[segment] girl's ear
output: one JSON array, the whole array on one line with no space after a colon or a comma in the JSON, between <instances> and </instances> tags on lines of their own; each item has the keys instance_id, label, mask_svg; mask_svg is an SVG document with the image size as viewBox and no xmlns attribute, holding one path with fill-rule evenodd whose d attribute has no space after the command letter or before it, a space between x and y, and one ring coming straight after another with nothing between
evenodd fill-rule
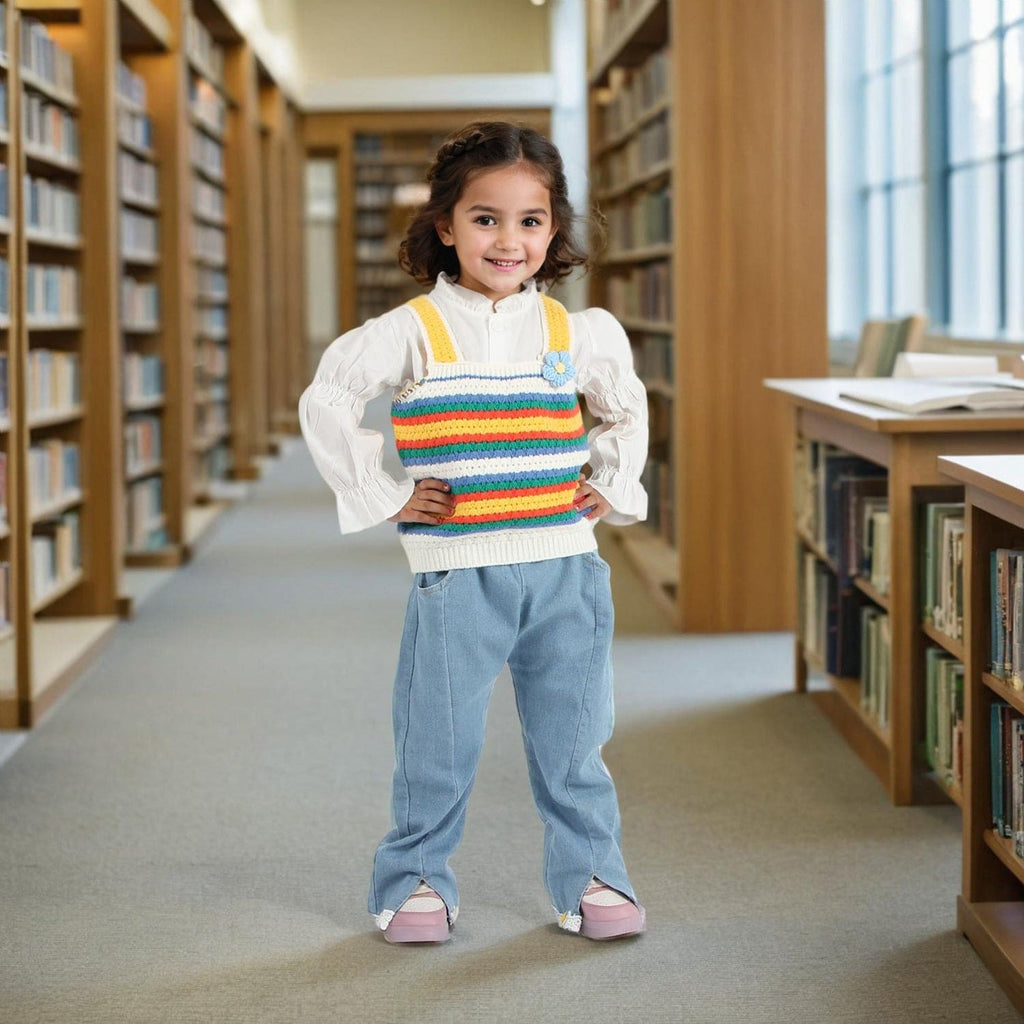
<instances>
[{"instance_id":1,"label":"girl's ear","mask_svg":"<svg viewBox=\"0 0 1024 1024\"><path fill-rule=\"evenodd\" d=\"M454 245L454 239L450 225L450 220L446 218L435 221L435 229L439 237L444 245L449 246Z\"/></svg>"}]
</instances>

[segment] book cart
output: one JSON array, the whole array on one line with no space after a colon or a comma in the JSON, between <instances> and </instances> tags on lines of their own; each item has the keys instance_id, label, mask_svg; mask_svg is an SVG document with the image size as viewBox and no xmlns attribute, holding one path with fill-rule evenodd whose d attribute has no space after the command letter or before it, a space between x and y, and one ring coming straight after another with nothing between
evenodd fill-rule
<instances>
[{"instance_id":1,"label":"book cart","mask_svg":"<svg viewBox=\"0 0 1024 1024\"><path fill-rule=\"evenodd\" d=\"M425 289L397 267L397 250L414 207L423 201L421 190L438 144L449 133L474 120L505 120L524 123L546 133L549 122L549 112L535 109L465 110L353 113L311 113L304 116L304 143L309 156L330 157L336 161L338 208L337 290L341 330L353 329L368 318L383 313Z\"/></svg>"},{"instance_id":2,"label":"book cart","mask_svg":"<svg viewBox=\"0 0 1024 1024\"><path fill-rule=\"evenodd\" d=\"M962 489L938 470L939 454L1010 453L1024 450L1024 414L999 412L950 412L911 416L840 397L840 392L853 381L836 378L808 380L767 380L767 387L784 396L791 409L794 441L821 441L884 468L887 481L889 524L889 593L880 593L861 577L853 581L865 598L888 614L891 647L888 668L890 683L887 725L883 727L862 708L860 680L827 674L828 690L814 689L811 695L844 738L879 779L891 801L898 805L961 798L956 790L941 786L923 762L925 649L934 643L963 663L966 656L964 645L923 622L920 593L920 522L926 502L962 500ZM824 665L810 653L804 635L798 629L795 648L795 690L807 693L809 671L824 672ZM801 574L805 552L810 552L829 573L837 570L825 551L799 529L792 527L796 576Z\"/></svg>"},{"instance_id":3,"label":"book cart","mask_svg":"<svg viewBox=\"0 0 1024 1024\"><path fill-rule=\"evenodd\" d=\"M785 419L760 386L764 376L819 376L827 373L825 286L824 8L796 0L723 0L714 4L663 0L606 0L588 5L591 194L607 222L607 243L591 279L591 304L611 309L629 333L637 371L648 391L651 445L643 480L649 496L648 521L625 528L607 527L674 626L691 631L790 629L791 579L773 536L787 521L786 495L773 478L789 441Z\"/></svg>"},{"instance_id":4,"label":"book cart","mask_svg":"<svg viewBox=\"0 0 1024 1024\"><path fill-rule=\"evenodd\" d=\"M1014 839L1004 837L994 828L992 731L992 707L999 703L1008 705L1014 718L1024 716L1024 693L993 673L991 553L999 547L1024 549L1024 455L983 455L938 458L938 470L965 488L966 542L964 559L965 653L965 722L962 891L957 901L957 924L1020 1011L1024 1014L1024 860L1015 853Z\"/></svg>"}]
</instances>

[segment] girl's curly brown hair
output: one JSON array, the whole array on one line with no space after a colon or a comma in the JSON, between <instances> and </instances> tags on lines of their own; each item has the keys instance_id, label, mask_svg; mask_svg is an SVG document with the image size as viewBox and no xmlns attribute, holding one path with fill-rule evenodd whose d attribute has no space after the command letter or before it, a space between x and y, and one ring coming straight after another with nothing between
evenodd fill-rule
<instances>
[{"instance_id":1,"label":"girl's curly brown hair","mask_svg":"<svg viewBox=\"0 0 1024 1024\"><path fill-rule=\"evenodd\" d=\"M477 121L471 123L449 136L441 145L427 174L430 196L413 218L399 247L398 265L422 285L431 286L442 271L457 278L459 265L455 249L442 243L435 224L450 217L470 178L478 173L524 162L532 165L550 192L553 219L556 229L543 264L534 276L538 284L551 284L565 277L576 267L590 268L588 256L576 239L573 228L574 213L568 197L568 190L562 159L553 143L534 129L508 122Z\"/></svg>"}]
</instances>

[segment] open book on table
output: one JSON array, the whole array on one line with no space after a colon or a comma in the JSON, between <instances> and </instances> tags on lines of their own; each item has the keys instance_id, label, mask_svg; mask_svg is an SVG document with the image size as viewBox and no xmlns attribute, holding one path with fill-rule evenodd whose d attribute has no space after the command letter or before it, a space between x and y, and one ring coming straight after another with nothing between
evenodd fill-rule
<instances>
[{"instance_id":1,"label":"open book on table","mask_svg":"<svg viewBox=\"0 0 1024 1024\"><path fill-rule=\"evenodd\" d=\"M895 378L853 379L839 393L843 397L909 414L918 414L945 410L964 409L975 411L1024 409L1024 380L1006 373L974 377L932 378Z\"/></svg>"}]
</instances>

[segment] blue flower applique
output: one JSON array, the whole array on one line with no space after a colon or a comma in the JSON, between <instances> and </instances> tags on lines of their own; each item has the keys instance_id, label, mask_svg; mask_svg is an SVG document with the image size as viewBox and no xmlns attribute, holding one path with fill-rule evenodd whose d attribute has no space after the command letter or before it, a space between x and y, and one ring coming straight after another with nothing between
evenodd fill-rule
<instances>
[{"instance_id":1,"label":"blue flower applique","mask_svg":"<svg viewBox=\"0 0 1024 1024\"><path fill-rule=\"evenodd\" d=\"M575 377L576 371L573 365L568 351L552 351L545 355L542 370L543 377L554 386L560 386Z\"/></svg>"}]
</instances>

